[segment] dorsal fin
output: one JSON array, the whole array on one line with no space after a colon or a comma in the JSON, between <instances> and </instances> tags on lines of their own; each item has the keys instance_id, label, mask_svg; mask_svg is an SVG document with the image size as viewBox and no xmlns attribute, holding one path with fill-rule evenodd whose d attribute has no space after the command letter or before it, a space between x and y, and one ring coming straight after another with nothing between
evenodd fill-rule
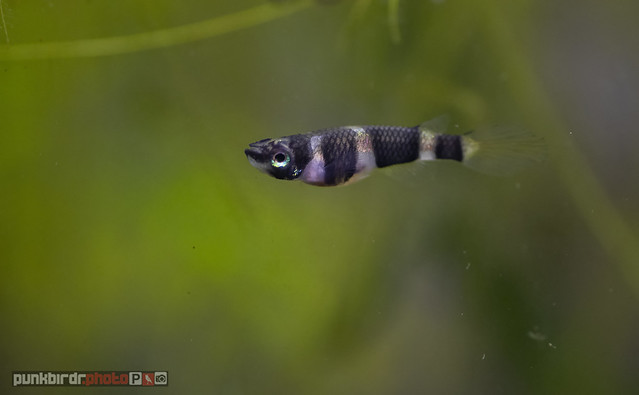
<instances>
[{"instance_id":1,"label":"dorsal fin","mask_svg":"<svg viewBox=\"0 0 639 395\"><path fill-rule=\"evenodd\" d=\"M450 118L447 114L442 115L427 121L419 125L419 130L422 131L431 132L435 134L441 134L446 133L449 123Z\"/></svg>"}]
</instances>

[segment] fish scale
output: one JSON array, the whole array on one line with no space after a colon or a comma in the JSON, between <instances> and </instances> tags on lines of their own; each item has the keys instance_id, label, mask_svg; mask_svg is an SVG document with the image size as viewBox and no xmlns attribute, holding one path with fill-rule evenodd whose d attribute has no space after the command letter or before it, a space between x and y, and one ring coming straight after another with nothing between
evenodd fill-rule
<instances>
[{"instance_id":1,"label":"fish scale","mask_svg":"<svg viewBox=\"0 0 639 395\"><path fill-rule=\"evenodd\" d=\"M419 151L420 133L418 127L413 128L392 126L368 126L363 128L370 134L372 140L373 150L377 167L384 167L396 164L410 162L416 160L419 155Z\"/></svg>"},{"instance_id":2,"label":"fish scale","mask_svg":"<svg viewBox=\"0 0 639 395\"><path fill-rule=\"evenodd\" d=\"M328 185L336 185L347 181L354 175L357 159L356 138L356 134L351 128L338 128L326 131L322 136L321 145L321 150L324 161L325 171L324 182Z\"/></svg>"}]
</instances>

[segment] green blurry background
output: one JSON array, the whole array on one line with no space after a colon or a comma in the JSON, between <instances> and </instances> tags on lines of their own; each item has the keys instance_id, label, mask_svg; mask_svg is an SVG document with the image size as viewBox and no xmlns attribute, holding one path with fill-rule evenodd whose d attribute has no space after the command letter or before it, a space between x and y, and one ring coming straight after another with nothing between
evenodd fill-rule
<instances>
[{"instance_id":1,"label":"green blurry background","mask_svg":"<svg viewBox=\"0 0 639 395\"><path fill-rule=\"evenodd\" d=\"M261 0L171 1L2 0L4 25L0 33L0 357L2 392L10 391L12 370L168 370L170 385L162 392L231 394L592 393L636 393L639 387L639 194L637 157L639 112L639 3L633 0L568 0L562 1L498 0L266 2ZM492 124L517 124L547 139L549 161L510 178L483 176L451 162L377 172L362 182L343 188L320 188L272 179L251 168L242 151L250 141L344 124L393 124L410 126L447 112L461 131ZM177 43L172 28L207 21L212 30L199 35L187 32ZM61 393L69 389L21 388L20 393ZM150 44L139 33L166 32ZM124 389L92 388L92 393L131 392Z\"/></svg>"}]
</instances>

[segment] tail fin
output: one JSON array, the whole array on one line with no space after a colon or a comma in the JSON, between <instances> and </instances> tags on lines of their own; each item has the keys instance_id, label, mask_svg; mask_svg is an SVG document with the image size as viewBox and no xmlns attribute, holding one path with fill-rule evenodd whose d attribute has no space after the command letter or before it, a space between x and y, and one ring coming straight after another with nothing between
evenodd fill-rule
<instances>
[{"instance_id":1,"label":"tail fin","mask_svg":"<svg viewBox=\"0 0 639 395\"><path fill-rule=\"evenodd\" d=\"M545 159L547 155L547 148L543 139L535 136L529 132L517 129L504 127L482 128L463 136L464 156L463 163L470 168L480 172L492 175L505 176L513 174Z\"/></svg>"}]
</instances>

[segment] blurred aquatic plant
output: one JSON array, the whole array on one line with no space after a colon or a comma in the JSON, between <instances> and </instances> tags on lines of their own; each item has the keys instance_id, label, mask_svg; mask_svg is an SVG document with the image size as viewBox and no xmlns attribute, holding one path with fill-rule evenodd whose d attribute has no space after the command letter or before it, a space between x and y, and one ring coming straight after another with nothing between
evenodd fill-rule
<instances>
[{"instance_id":1,"label":"blurred aquatic plant","mask_svg":"<svg viewBox=\"0 0 639 395\"><path fill-rule=\"evenodd\" d=\"M0 60L20 60L109 56L177 45L209 38L252 27L280 18L288 16L309 7L312 3L307 0L296 1L280 0L271 0L271 2L243 11L214 18L204 21L176 27L128 35L104 38L58 42L26 43L0 47ZM388 0L388 22L390 34L393 42L397 44L401 43L401 34L399 24L399 0ZM370 0L355 0L351 14L352 19L361 19L370 4ZM7 44L9 39L7 26L4 16L3 5L0 0L0 17ZM319 4L335 4L341 0L315 0Z\"/></svg>"},{"instance_id":2,"label":"blurred aquatic plant","mask_svg":"<svg viewBox=\"0 0 639 395\"><path fill-rule=\"evenodd\" d=\"M615 259L635 293L639 296L639 240L612 203L584 157L569 139L569 129L564 124L556 109L551 106L552 100L548 97L538 76L533 69L531 60L518 50L520 46L515 35L510 33L515 30L507 16L508 7L497 1L493 0L483 3L483 7L477 7L487 22L483 25L490 37L489 42L493 44L498 61L506 67L512 91L527 92L518 96L525 100L524 107L537 110L528 114L530 124L548 125L553 129L544 131L549 144L554 150L553 155L563 159L553 161L559 177L591 231L611 257ZM518 56L510 55L518 52Z\"/></svg>"},{"instance_id":3,"label":"blurred aquatic plant","mask_svg":"<svg viewBox=\"0 0 639 395\"><path fill-rule=\"evenodd\" d=\"M5 35L6 41L8 44L10 40L9 39L8 31L4 14L4 9L2 1L0 0L0 23L2 23L2 27Z\"/></svg>"},{"instance_id":4,"label":"blurred aquatic plant","mask_svg":"<svg viewBox=\"0 0 639 395\"><path fill-rule=\"evenodd\" d=\"M212 18L204 21L176 27L128 35L104 38L57 42L19 44L0 46L0 60L16 60L39 59L92 57L115 55L172 46L214 37L235 31L256 26L280 18L285 17L308 7L311 3L307 1L303 1L287 4L275 5L267 3L236 13ZM8 39L4 17L2 17L3 26Z\"/></svg>"}]
</instances>

